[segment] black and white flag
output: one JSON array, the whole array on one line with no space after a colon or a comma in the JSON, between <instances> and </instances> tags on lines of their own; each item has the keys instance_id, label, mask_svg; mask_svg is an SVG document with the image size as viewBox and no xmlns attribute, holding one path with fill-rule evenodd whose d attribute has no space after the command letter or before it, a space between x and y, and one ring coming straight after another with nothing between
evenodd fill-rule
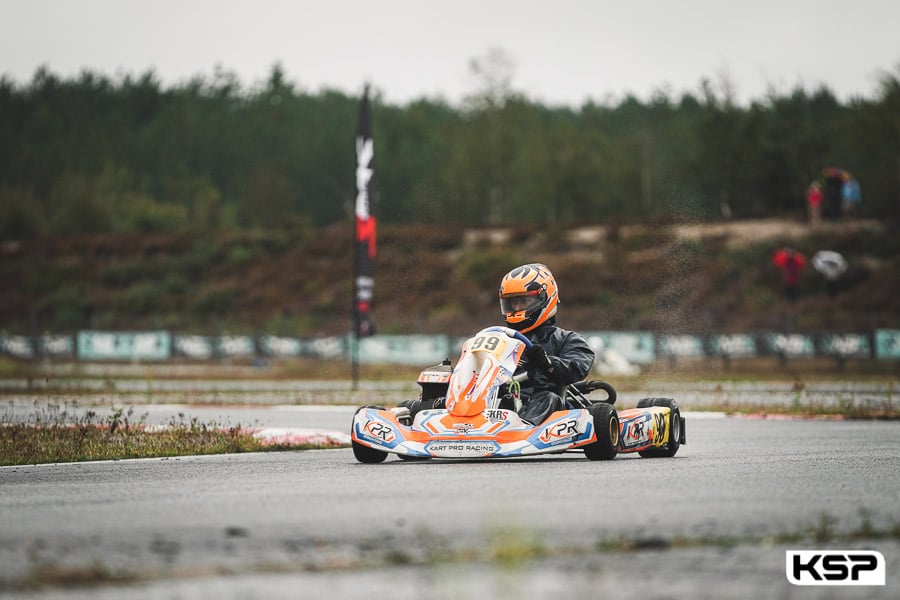
<instances>
[{"instance_id":1,"label":"black and white flag","mask_svg":"<svg viewBox=\"0 0 900 600\"><path fill-rule=\"evenodd\" d=\"M356 152L357 158L356 177L357 193L355 205L355 225L355 289L354 309L355 329L358 337L366 337L375 333L371 312L372 308L374 281L374 263L376 252L376 220L373 213L374 169L374 146L372 134L372 120L368 86L366 86L360 107L356 140Z\"/></svg>"}]
</instances>

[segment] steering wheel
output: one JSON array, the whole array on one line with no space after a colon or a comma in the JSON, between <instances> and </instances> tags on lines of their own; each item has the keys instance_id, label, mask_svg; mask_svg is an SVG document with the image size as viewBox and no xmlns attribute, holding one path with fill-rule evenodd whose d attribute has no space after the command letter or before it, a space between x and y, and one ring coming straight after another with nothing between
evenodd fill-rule
<instances>
[{"instance_id":1,"label":"steering wheel","mask_svg":"<svg viewBox=\"0 0 900 600\"><path fill-rule=\"evenodd\" d=\"M533 345L531 341L525 336L520 332L513 330L515 335L511 336L525 344L526 348L531 348Z\"/></svg>"}]
</instances>

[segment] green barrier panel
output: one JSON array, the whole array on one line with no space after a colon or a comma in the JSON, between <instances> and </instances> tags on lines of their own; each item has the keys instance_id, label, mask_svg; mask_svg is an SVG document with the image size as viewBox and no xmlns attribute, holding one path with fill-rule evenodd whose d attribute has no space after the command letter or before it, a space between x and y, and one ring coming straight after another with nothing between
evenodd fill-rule
<instances>
[{"instance_id":1,"label":"green barrier panel","mask_svg":"<svg viewBox=\"0 0 900 600\"><path fill-rule=\"evenodd\" d=\"M864 358L872 356L870 345L869 336L862 334L838 334L836 335L823 335L820 339L820 347L822 355L844 358L852 357L857 358Z\"/></svg>"},{"instance_id":2,"label":"green barrier panel","mask_svg":"<svg viewBox=\"0 0 900 600\"><path fill-rule=\"evenodd\" d=\"M216 349L219 356L230 358L246 358L254 356L256 352L255 340L252 336L238 335L222 335L217 338L216 343Z\"/></svg>"},{"instance_id":3,"label":"green barrier panel","mask_svg":"<svg viewBox=\"0 0 900 600\"><path fill-rule=\"evenodd\" d=\"M614 351L630 362L644 364L653 362L656 357L654 343L654 337L651 333L643 332L587 332L582 334L594 350L598 353L608 350Z\"/></svg>"},{"instance_id":4,"label":"green barrier panel","mask_svg":"<svg viewBox=\"0 0 900 600\"><path fill-rule=\"evenodd\" d=\"M303 351L303 342L297 338L269 335L259 336L258 341L260 352L266 356L275 357L295 357L300 355Z\"/></svg>"},{"instance_id":5,"label":"green barrier panel","mask_svg":"<svg viewBox=\"0 0 900 600\"><path fill-rule=\"evenodd\" d=\"M166 360L171 356L171 337L168 331L122 333L116 332L82 331L77 334L77 348L78 358L82 360L112 360L147 361Z\"/></svg>"},{"instance_id":6,"label":"green barrier panel","mask_svg":"<svg viewBox=\"0 0 900 600\"><path fill-rule=\"evenodd\" d=\"M673 359L680 358L701 358L705 356L705 351L702 337L689 335L663 335L658 338L658 342L657 353L660 357Z\"/></svg>"},{"instance_id":7,"label":"green barrier panel","mask_svg":"<svg viewBox=\"0 0 900 600\"><path fill-rule=\"evenodd\" d=\"M724 334L720 335L712 335L709 339L709 350L711 355L717 357L744 358L755 357L757 354L756 342L752 335L742 334Z\"/></svg>"},{"instance_id":8,"label":"green barrier panel","mask_svg":"<svg viewBox=\"0 0 900 600\"><path fill-rule=\"evenodd\" d=\"M418 335L377 335L359 339L359 362L364 363L391 363L426 366L441 362L445 358L450 357L448 337L441 335L434 336Z\"/></svg>"},{"instance_id":9,"label":"green barrier panel","mask_svg":"<svg viewBox=\"0 0 900 600\"><path fill-rule=\"evenodd\" d=\"M900 359L900 330L877 330L875 334L876 357L880 359Z\"/></svg>"},{"instance_id":10,"label":"green barrier panel","mask_svg":"<svg viewBox=\"0 0 900 600\"><path fill-rule=\"evenodd\" d=\"M330 360L346 358L348 355L348 342L344 337L334 336L329 337L318 338L304 342L303 347L304 354L325 360Z\"/></svg>"},{"instance_id":11,"label":"green barrier panel","mask_svg":"<svg viewBox=\"0 0 900 600\"><path fill-rule=\"evenodd\" d=\"M29 359L34 358L35 354L34 344L31 338L24 336L0 334L0 352L21 359Z\"/></svg>"},{"instance_id":12,"label":"green barrier panel","mask_svg":"<svg viewBox=\"0 0 900 600\"><path fill-rule=\"evenodd\" d=\"M210 359L214 353L213 343L211 338L205 336L195 335L176 335L173 341L173 353L178 356L202 360Z\"/></svg>"},{"instance_id":13,"label":"green barrier panel","mask_svg":"<svg viewBox=\"0 0 900 600\"><path fill-rule=\"evenodd\" d=\"M74 338L70 335L52 335L48 334L38 337L38 346L42 355L52 357L60 357L73 356L75 353L75 347Z\"/></svg>"},{"instance_id":14,"label":"green barrier panel","mask_svg":"<svg viewBox=\"0 0 900 600\"><path fill-rule=\"evenodd\" d=\"M814 339L810 336L799 334L785 334L769 333L762 339L766 349L769 353L791 358L812 357L815 355L815 346Z\"/></svg>"}]
</instances>

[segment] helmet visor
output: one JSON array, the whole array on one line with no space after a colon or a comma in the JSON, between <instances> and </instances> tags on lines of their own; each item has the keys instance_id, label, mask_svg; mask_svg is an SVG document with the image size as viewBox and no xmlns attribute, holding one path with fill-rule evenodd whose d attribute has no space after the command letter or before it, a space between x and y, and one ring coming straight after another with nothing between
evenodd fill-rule
<instances>
[{"instance_id":1,"label":"helmet visor","mask_svg":"<svg viewBox=\"0 0 900 600\"><path fill-rule=\"evenodd\" d=\"M501 312L505 314L510 314L525 311L529 311L540 306L547 298L545 290L536 290L536 291L505 295L500 297Z\"/></svg>"}]
</instances>

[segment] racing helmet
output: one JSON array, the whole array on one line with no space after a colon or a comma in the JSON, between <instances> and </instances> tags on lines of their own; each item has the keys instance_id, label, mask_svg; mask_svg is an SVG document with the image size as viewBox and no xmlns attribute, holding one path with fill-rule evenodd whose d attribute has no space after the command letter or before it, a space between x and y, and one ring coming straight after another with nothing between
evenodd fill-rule
<instances>
[{"instance_id":1,"label":"racing helmet","mask_svg":"<svg viewBox=\"0 0 900 600\"><path fill-rule=\"evenodd\" d=\"M532 263L515 268L505 275L501 281L499 295L501 312L507 326L523 333L530 331L540 326L556 314L559 300L557 284L553 275L546 265L538 263Z\"/></svg>"}]
</instances>

